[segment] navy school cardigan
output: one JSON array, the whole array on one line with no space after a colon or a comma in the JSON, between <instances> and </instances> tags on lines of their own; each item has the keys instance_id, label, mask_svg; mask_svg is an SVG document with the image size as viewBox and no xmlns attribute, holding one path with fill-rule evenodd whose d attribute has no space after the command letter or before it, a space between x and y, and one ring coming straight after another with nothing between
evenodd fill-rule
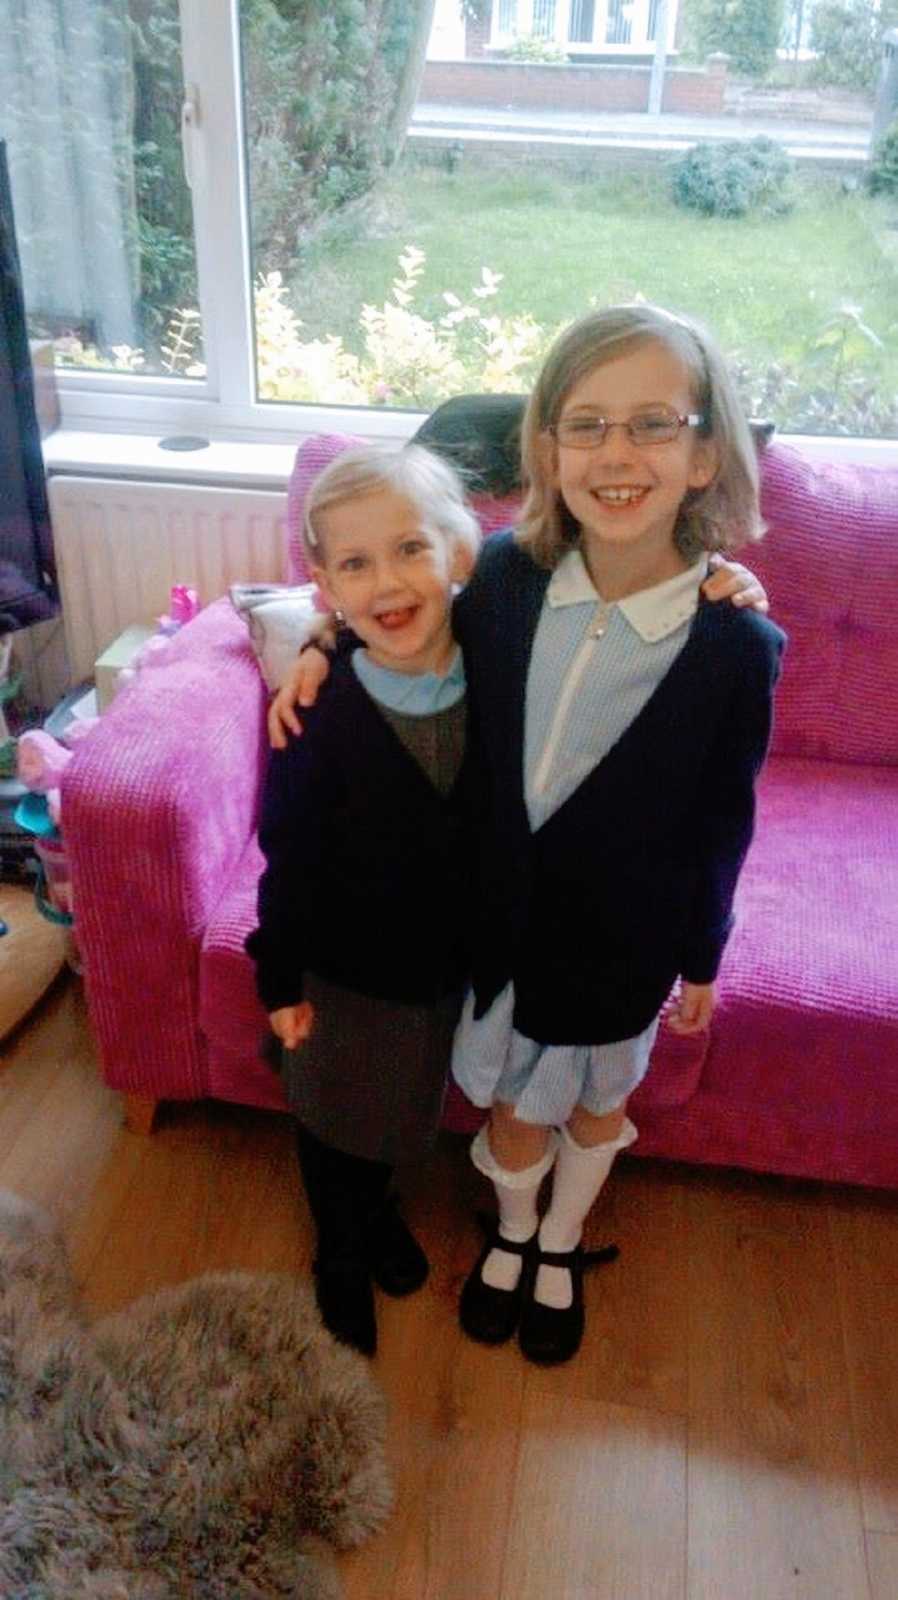
<instances>
[{"instance_id":1,"label":"navy school cardigan","mask_svg":"<svg viewBox=\"0 0 898 1600\"><path fill-rule=\"evenodd\" d=\"M258 925L245 944L256 965L257 991L268 1012L301 1002L304 970L358 992L398 1003L433 1004L461 986L469 971L467 867L468 855L462 833L462 805L467 778L465 762L448 796L441 796L357 679L348 656L337 659L315 707L303 711L303 734L271 755L263 796L258 838L267 862L259 886Z\"/></svg>"},{"instance_id":2,"label":"navy school cardigan","mask_svg":"<svg viewBox=\"0 0 898 1600\"><path fill-rule=\"evenodd\" d=\"M731 926L734 889L754 829L754 783L769 743L773 692L786 635L757 612L701 601L682 652L642 710L605 758L543 825L531 834L523 789L524 714L527 671L536 627L550 576L515 544L510 533L489 539L470 582L456 603L455 626L467 663L470 769L478 774L475 866L477 905L471 922L475 1015L482 1015L509 980L516 986L515 1027L540 1043L603 1043L636 1035L656 1016L678 975L699 984L714 980Z\"/></svg>"}]
</instances>

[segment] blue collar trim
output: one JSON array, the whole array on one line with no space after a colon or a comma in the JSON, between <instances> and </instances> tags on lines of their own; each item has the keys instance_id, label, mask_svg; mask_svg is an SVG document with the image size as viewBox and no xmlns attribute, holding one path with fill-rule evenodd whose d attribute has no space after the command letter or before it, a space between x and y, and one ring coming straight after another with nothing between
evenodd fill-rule
<instances>
[{"instance_id":1,"label":"blue collar trim","mask_svg":"<svg viewBox=\"0 0 898 1600\"><path fill-rule=\"evenodd\" d=\"M450 708L464 696L466 684L462 654L458 648L446 674L441 676L436 673L409 674L386 668L371 661L366 650L358 649L352 655L353 668L361 684L374 700L392 710L412 716L427 716Z\"/></svg>"}]
</instances>

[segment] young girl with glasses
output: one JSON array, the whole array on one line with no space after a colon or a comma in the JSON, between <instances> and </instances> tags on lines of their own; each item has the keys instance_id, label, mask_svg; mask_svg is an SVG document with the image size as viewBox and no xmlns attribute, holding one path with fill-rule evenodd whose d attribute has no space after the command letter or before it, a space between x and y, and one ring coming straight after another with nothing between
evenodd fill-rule
<instances>
[{"instance_id":1,"label":"young girl with glasses","mask_svg":"<svg viewBox=\"0 0 898 1600\"><path fill-rule=\"evenodd\" d=\"M668 1025L682 1035L706 1030L715 1005L714 981L731 924L733 892L753 829L755 780L766 750L783 634L756 612L705 604L699 595L711 552L759 536L756 452L724 364L709 336L694 323L642 304L593 312L568 329L551 349L528 405L522 434L527 497L516 533L488 543L456 610L456 631L465 651L486 785L472 989L456 1038L452 1071L467 1096L491 1115L472 1147L473 1160L497 1190L499 1222L464 1286L460 1319L471 1337L499 1344L516 1330L524 1355L543 1364L569 1359L584 1335L582 1226L619 1151L636 1138L626 1103L647 1069L661 1007L678 977L682 986ZM539 1224L537 1191L554 1168L551 1202Z\"/></svg>"},{"instance_id":2,"label":"young girl with glasses","mask_svg":"<svg viewBox=\"0 0 898 1600\"><path fill-rule=\"evenodd\" d=\"M524 1355L545 1364L567 1360L579 1348L584 1329L582 1227L619 1151L636 1139L626 1102L646 1071L662 1005L678 977L682 986L668 1025L683 1035L707 1029L714 1006L714 981L731 924L733 893L753 827L755 780L766 750L783 634L756 611L705 603L709 554L760 535L755 447L721 356L700 326L648 305L592 312L569 328L551 348L526 410L522 440L526 498L517 530L487 540L473 576L455 603L453 622L465 659L478 804L473 830L478 901L470 912L473 982L455 1042L452 1071L468 1098L490 1112L472 1147L472 1161L495 1185L499 1218L461 1293L461 1325L472 1338L498 1345L516 1332ZM554 1168L551 1201L540 1224L536 1201L543 1181ZM274 703L281 717L299 689L294 677Z\"/></svg>"}]
</instances>

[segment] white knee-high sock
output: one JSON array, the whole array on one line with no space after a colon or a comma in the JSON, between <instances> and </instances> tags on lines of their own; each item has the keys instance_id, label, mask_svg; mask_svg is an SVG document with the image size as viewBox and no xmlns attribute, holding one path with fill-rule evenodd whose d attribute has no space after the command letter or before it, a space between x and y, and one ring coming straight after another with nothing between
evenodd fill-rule
<instances>
[{"instance_id":1,"label":"white knee-high sock","mask_svg":"<svg viewBox=\"0 0 898 1600\"><path fill-rule=\"evenodd\" d=\"M496 1159L489 1144L488 1128L484 1125L471 1145L471 1158L474 1165L492 1181L496 1192L499 1211L499 1235L514 1243L525 1243L536 1232L538 1221L536 1202L541 1183L555 1160L558 1140L554 1130L550 1130L548 1147L538 1162L523 1170L515 1171L503 1168ZM511 1291L517 1286L522 1266L522 1257L494 1248L485 1261L481 1275L484 1283L494 1288Z\"/></svg>"},{"instance_id":2,"label":"white knee-high sock","mask_svg":"<svg viewBox=\"0 0 898 1600\"><path fill-rule=\"evenodd\" d=\"M583 1147L575 1141L566 1127L561 1128L560 1145L555 1165L551 1203L540 1227L539 1248L548 1251L572 1251L580 1241L585 1218L607 1179L617 1152L631 1144L637 1136L637 1129L626 1117L619 1135L613 1140L591 1147ZM569 1307L573 1298L570 1272L565 1267L539 1266L533 1297L540 1303L562 1309Z\"/></svg>"}]
</instances>

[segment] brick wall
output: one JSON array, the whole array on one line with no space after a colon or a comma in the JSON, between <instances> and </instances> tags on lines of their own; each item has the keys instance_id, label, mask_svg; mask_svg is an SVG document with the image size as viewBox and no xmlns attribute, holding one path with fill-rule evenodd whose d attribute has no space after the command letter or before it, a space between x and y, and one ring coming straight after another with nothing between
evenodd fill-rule
<instances>
[{"instance_id":1,"label":"brick wall","mask_svg":"<svg viewBox=\"0 0 898 1600\"><path fill-rule=\"evenodd\" d=\"M469 59L463 62L430 62L426 64L419 99L431 103L458 103L506 109L544 108L550 110L641 112L647 110L650 74L650 66L527 64ZM726 56L711 56L702 69L669 69L665 75L662 111L713 115L722 113L727 64Z\"/></svg>"}]
</instances>

